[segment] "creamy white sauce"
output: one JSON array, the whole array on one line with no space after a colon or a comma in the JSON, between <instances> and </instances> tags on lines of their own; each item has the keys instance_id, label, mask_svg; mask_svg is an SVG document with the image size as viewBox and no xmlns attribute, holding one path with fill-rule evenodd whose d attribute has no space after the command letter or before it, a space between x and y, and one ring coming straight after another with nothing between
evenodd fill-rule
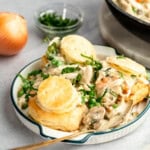
<instances>
[{"instance_id":1,"label":"creamy white sauce","mask_svg":"<svg viewBox=\"0 0 150 150\"><path fill-rule=\"evenodd\" d=\"M144 0L140 2L139 0L139 2L136 0L114 0L112 1L116 4L122 9L126 12L140 19L149 23L150 23L150 1L148 0Z\"/></svg>"}]
</instances>

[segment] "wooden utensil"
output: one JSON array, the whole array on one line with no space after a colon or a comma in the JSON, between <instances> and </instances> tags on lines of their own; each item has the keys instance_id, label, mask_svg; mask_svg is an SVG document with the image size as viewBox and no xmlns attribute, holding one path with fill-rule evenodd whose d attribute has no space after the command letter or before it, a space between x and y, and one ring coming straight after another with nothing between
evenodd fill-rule
<instances>
[{"instance_id":1,"label":"wooden utensil","mask_svg":"<svg viewBox=\"0 0 150 150\"><path fill-rule=\"evenodd\" d=\"M72 134L58 138L50 140L45 141L38 143L33 144L19 147L13 148L10 150L33 150L39 148L40 148L53 144L60 142L64 140L72 139L73 138L83 134L88 133L95 132L95 130L86 130L84 131L77 131Z\"/></svg>"}]
</instances>

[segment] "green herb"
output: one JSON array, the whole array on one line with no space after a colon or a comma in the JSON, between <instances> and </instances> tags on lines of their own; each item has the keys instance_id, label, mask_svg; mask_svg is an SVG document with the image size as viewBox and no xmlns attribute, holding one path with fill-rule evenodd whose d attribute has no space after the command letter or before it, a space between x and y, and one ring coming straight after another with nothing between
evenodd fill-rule
<instances>
[{"instance_id":1,"label":"green herb","mask_svg":"<svg viewBox=\"0 0 150 150\"><path fill-rule=\"evenodd\" d=\"M91 65L93 68L94 69L93 82L96 81L97 77L98 77L99 73L98 71L102 68L102 64L98 61L93 59L93 57L90 57L83 54L80 55L88 60L84 63L86 63L86 65Z\"/></svg>"},{"instance_id":2,"label":"green herb","mask_svg":"<svg viewBox=\"0 0 150 150\"><path fill-rule=\"evenodd\" d=\"M77 17L76 19L67 18L67 17L65 18L61 15L60 15L55 12L51 13L47 12L43 12L38 19L40 23L41 23L47 26L52 27L62 27L71 26L77 23L78 21Z\"/></svg>"},{"instance_id":3,"label":"green herb","mask_svg":"<svg viewBox=\"0 0 150 150\"><path fill-rule=\"evenodd\" d=\"M131 76L132 78L136 78L136 75L132 74Z\"/></svg>"},{"instance_id":4,"label":"green herb","mask_svg":"<svg viewBox=\"0 0 150 150\"><path fill-rule=\"evenodd\" d=\"M20 77L23 83L22 87L19 91L18 93L18 97L20 97L24 95L25 93L25 97L27 101L28 100L30 96L34 96L36 94L32 94L29 92L33 91L37 91L38 90L33 87L34 82L25 78L20 74L18 76Z\"/></svg>"},{"instance_id":5,"label":"green herb","mask_svg":"<svg viewBox=\"0 0 150 150\"><path fill-rule=\"evenodd\" d=\"M103 98L106 94L107 92L107 88L102 95L98 97L97 96L96 90L94 85L90 85L92 86L89 86L89 90L82 89L80 90L82 97L82 101L83 103L87 103L87 105L89 108L93 108L92 107L101 105L101 102Z\"/></svg>"},{"instance_id":6,"label":"green herb","mask_svg":"<svg viewBox=\"0 0 150 150\"><path fill-rule=\"evenodd\" d=\"M147 71L147 80L149 80L150 82L150 71Z\"/></svg>"},{"instance_id":7,"label":"green herb","mask_svg":"<svg viewBox=\"0 0 150 150\"><path fill-rule=\"evenodd\" d=\"M106 77L109 76L109 72L111 69L112 68L108 68L105 70L104 71L106 75Z\"/></svg>"},{"instance_id":8,"label":"green herb","mask_svg":"<svg viewBox=\"0 0 150 150\"><path fill-rule=\"evenodd\" d=\"M20 97L24 95L25 94L23 89L22 89L18 91L18 97Z\"/></svg>"},{"instance_id":9,"label":"green herb","mask_svg":"<svg viewBox=\"0 0 150 150\"><path fill-rule=\"evenodd\" d=\"M75 79L73 79L72 84L75 85L79 84L80 80L81 82L82 77L83 76L79 73Z\"/></svg>"},{"instance_id":10,"label":"green herb","mask_svg":"<svg viewBox=\"0 0 150 150\"><path fill-rule=\"evenodd\" d=\"M113 104L112 106L114 109L118 107L118 104L114 103L116 104Z\"/></svg>"},{"instance_id":11,"label":"green herb","mask_svg":"<svg viewBox=\"0 0 150 150\"><path fill-rule=\"evenodd\" d=\"M80 70L81 69L77 66L78 67L67 67L62 69L61 74L63 74L75 72Z\"/></svg>"},{"instance_id":12,"label":"green herb","mask_svg":"<svg viewBox=\"0 0 150 150\"><path fill-rule=\"evenodd\" d=\"M44 74L40 68L39 70L35 70L33 71L28 74L28 78L31 76L35 76L39 74L43 79L43 80L49 77L49 74ZM28 79L28 81L29 81L29 80Z\"/></svg>"},{"instance_id":13,"label":"green herb","mask_svg":"<svg viewBox=\"0 0 150 150\"><path fill-rule=\"evenodd\" d=\"M44 80L48 78L49 76L49 74L45 74L42 72L41 71L41 76L43 79Z\"/></svg>"},{"instance_id":14,"label":"green herb","mask_svg":"<svg viewBox=\"0 0 150 150\"><path fill-rule=\"evenodd\" d=\"M136 7L132 6L132 11L135 13L137 13L137 11Z\"/></svg>"},{"instance_id":15,"label":"green herb","mask_svg":"<svg viewBox=\"0 0 150 150\"><path fill-rule=\"evenodd\" d=\"M28 77L33 76L37 76L35 75L41 74L42 70L40 68L39 70L35 70L31 71L28 75Z\"/></svg>"},{"instance_id":16,"label":"green herb","mask_svg":"<svg viewBox=\"0 0 150 150\"><path fill-rule=\"evenodd\" d=\"M99 72L98 71L94 71L92 81L95 82L96 81L98 76L99 76Z\"/></svg>"},{"instance_id":17,"label":"green herb","mask_svg":"<svg viewBox=\"0 0 150 150\"><path fill-rule=\"evenodd\" d=\"M96 102L96 94L95 87L96 86L92 85L90 87L89 85L89 90L82 89L80 90L82 97L82 102L85 103L86 102L89 108L90 106L90 108L97 105Z\"/></svg>"},{"instance_id":18,"label":"green herb","mask_svg":"<svg viewBox=\"0 0 150 150\"><path fill-rule=\"evenodd\" d=\"M33 86L34 82L29 80L25 78L20 74L18 76L20 77L23 83L23 86L22 87L25 93L29 90L34 89Z\"/></svg>"},{"instance_id":19,"label":"green herb","mask_svg":"<svg viewBox=\"0 0 150 150\"><path fill-rule=\"evenodd\" d=\"M44 36L43 42L45 43L49 43L50 41L50 39L47 35L45 38Z\"/></svg>"},{"instance_id":20,"label":"green herb","mask_svg":"<svg viewBox=\"0 0 150 150\"><path fill-rule=\"evenodd\" d=\"M124 59L126 57L123 55L117 55L116 58L119 59Z\"/></svg>"},{"instance_id":21,"label":"green herb","mask_svg":"<svg viewBox=\"0 0 150 150\"><path fill-rule=\"evenodd\" d=\"M120 78L124 78L124 74L122 72L118 71L119 76Z\"/></svg>"},{"instance_id":22,"label":"green herb","mask_svg":"<svg viewBox=\"0 0 150 150\"><path fill-rule=\"evenodd\" d=\"M147 99L150 99L150 96L148 94Z\"/></svg>"},{"instance_id":23,"label":"green herb","mask_svg":"<svg viewBox=\"0 0 150 150\"><path fill-rule=\"evenodd\" d=\"M118 94L112 90L110 89L109 91L111 95L115 96L113 97L118 97Z\"/></svg>"},{"instance_id":24,"label":"green herb","mask_svg":"<svg viewBox=\"0 0 150 150\"><path fill-rule=\"evenodd\" d=\"M48 46L46 53L46 57L50 60L52 60L54 56L56 56L57 55L59 51L59 47L58 47L57 43L53 42L55 43L52 43L52 44Z\"/></svg>"},{"instance_id":25,"label":"green herb","mask_svg":"<svg viewBox=\"0 0 150 150\"><path fill-rule=\"evenodd\" d=\"M28 107L28 103L26 102L27 103L23 103L21 107L22 109L26 109Z\"/></svg>"},{"instance_id":26,"label":"green herb","mask_svg":"<svg viewBox=\"0 0 150 150\"><path fill-rule=\"evenodd\" d=\"M97 100L100 104L102 100L108 91L108 89L105 89L104 93L100 96L97 98Z\"/></svg>"},{"instance_id":27,"label":"green herb","mask_svg":"<svg viewBox=\"0 0 150 150\"><path fill-rule=\"evenodd\" d=\"M88 60L86 62L87 65L91 65L93 68L93 69L97 71L101 69L102 68L102 64L98 61L93 59L93 57L90 57L83 54L80 55Z\"/></svg>"},{"instance_id":28,"label":"green herb","mask_svg":"<svg viewBox=\"0 0 150 150\"><path fill-rule=\"evenodd\" d=\"M62 65L64 62L61 61L54 58L51 60L52 67L53 66L57 67Z\"/></svg>"},{"instance_id":29,"label":"green herb","mask_svg":"<svg viewBox=\"0 0 150 150\"><path fill-rule=\"evenodd\" d=\"M59 60L58 60L54 57L58 54L59 50L59 45L58 44L54 42L53 44L52 42L52 44L48 46L46 53L46 57L51 61L52 66L58 67L59 66L63 64L63 62Z\"/></svg>"}]
</instances>

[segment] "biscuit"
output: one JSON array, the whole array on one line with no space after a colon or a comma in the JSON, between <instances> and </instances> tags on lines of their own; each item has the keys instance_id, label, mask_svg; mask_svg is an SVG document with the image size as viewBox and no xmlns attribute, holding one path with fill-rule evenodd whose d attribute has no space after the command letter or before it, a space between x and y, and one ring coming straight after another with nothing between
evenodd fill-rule
<instances>
[{"instance_id":1,"label":"biscuit","mask_svg":"<svg viewBox=\"0 0 150 150\"><path fill-rule=\"evenodd\" d=\"M78 130L83 114L84 113L86 109L85 105L79 105L75 107L72 111L65 113L58 114L53 112L47 112L42 109L35 103L36 97L35 97L31 99L30 98L28 105L28 113L30 117L40 124L47 126L54 129L66 131L71 131Z\"/></svg>"},{"instance_id":2,"label":"biscuit","mask_svg":"<svg viewBox=\"0 0 150 150\"><path fill-rule=\"evenodd\" d=\"M120 71L127 74L133 75L146 77L146 71L145 67L140 64L138 64L138 63L134 61L129 58L125 57L121 58L118 57L120 56L113 56L111 57L107 57L106 62L107 60L107 63L111 65L111 66L119 71Z\"/></svg>"},{"instance_id":3,"label":"biscuit","mask_svg":"<svg viewBox=\"0 0 150 150\"><path fill-rule=\"evenodd\" d=\"M146 98L148 96L149 92L149 85L147 84L143 84L145 83L138 81L140 82L136 82L133 86L131 90L131 93L129 97L128 96L128 100L129 100L133 101L133 105L135 105L140 102L144 100L144 98Z\"/></svg>"},{"instance_id":4,"label":"biscuit","mask_svg":"<svg viewBox=\"0 0 150 150\"><path fill-rule=\"evenodd\" d=\"M96 55L94 47L91 42L88 41L88 40L81 36L77 35L69 35L67 36L66 36L61 40L60 47L61 52L64 56L68 62L73 63L77 62L78 63L83 63L87 60L82 56L80 55L83 54L90 57L96 58Z\"/></svg>"},{"instance_id":5,"label":"biscuit","mask_svg":"<svg viewBox=\"0 0 150 150\"><path fill-rule=\"evenodd\" d=\"M79 103L79 100L76 89L73 87L71 81L61 76L50 76L50 77L41 82L41 83L39 86L37 93L37 99L36 101L39 106L40 107L44 110L47 111L51 111L60 113L65 112L70 110L72 107L72 110L74 105L74 108L76 104ZM69 108L70 106L70 109Z\"/></svg>"}]
</instances>

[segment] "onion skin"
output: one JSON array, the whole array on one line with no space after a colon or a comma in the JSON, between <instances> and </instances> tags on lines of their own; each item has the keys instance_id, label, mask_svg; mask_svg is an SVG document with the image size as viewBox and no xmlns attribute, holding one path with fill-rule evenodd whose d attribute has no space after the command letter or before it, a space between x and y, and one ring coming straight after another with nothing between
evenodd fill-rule
<instances>
[{"instance_id":1,"label":"onion skin","mask_svg":"<svg viewBox=\"0 0 150 150\"><path fill-rule=\"evenodd\" d=\"M9 12L0 12L0 55L4 55L8 56L10 55L14 55L20 52L23 47L24 47L26 43L28 38L28 34L26 20L21 16L17 14Z\"/></svg>"}]
</instances>

